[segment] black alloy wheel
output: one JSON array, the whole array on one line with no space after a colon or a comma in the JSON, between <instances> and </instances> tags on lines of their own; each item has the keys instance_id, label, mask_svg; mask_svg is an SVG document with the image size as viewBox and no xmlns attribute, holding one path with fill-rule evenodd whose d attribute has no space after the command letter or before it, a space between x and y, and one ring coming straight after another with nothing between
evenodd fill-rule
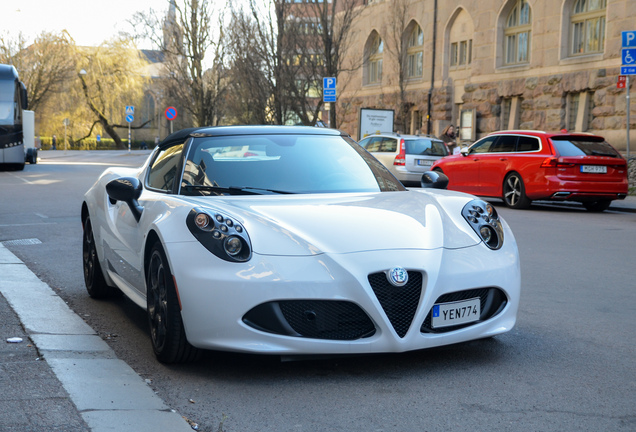
<instances>
[{"instance_id":1,"label":"black alloy wheel","mask_svg":"<svg viewBox=\"0 0 636 432\"><path fill-rule=\"evenodd\" d=\"M83 225L84 229L83 236L83 269L85 285L88 293L92 298L105 298L113 296L118 290L108 285L104 277L98 257L94 239L90 217L86 217Z\"/></svg>"},{"instance_id":2,"label":"black alloy wheel","mask_svg":"<svg viewBox=\"0 0 636 432\"><path fill-rule=\"evenodd\" d=\"M511 173L504 179L503 190L503 198L506 205L511 208L516 209L523 209L529 207L531 200L525 195L525 187L521 176L517 173Z\"/></svg>"},{"instance_id":3,"label":"black alloy wheel","mask_svg":"<svg viewBox=\"0 0 636 432\"><path fill-rule=\"evenodd\" d=\"M157 242L151 250L146 273L147 297L147 312L153 349L158 361L165 363L183 363L195 360L199 355L199 350L188 343L186 337L175 287L169 265L161 244Z\"/></svg>"}]
</instances>

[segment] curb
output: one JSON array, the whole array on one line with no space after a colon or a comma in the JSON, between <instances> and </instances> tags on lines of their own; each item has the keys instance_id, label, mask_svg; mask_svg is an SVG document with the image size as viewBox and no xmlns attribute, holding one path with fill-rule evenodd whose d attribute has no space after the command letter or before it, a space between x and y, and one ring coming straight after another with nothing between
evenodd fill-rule
<instances>
[{"instance_id":1,"label":"curb","mask_svg":"<svg viewBox=\"0 0 636 432\"><path fill-rule=\"evenodd\" d=\"M0 243L0 291L19 318L26 332L67 392L86 424L95 432L134 430L140 432L150 432L165 430L186 432L193 430L185 419L168 407L133 369L117 357L113 350L77 315L68 306L52 289L28 269L26 265Z\"/></svg>"}]
</instances>

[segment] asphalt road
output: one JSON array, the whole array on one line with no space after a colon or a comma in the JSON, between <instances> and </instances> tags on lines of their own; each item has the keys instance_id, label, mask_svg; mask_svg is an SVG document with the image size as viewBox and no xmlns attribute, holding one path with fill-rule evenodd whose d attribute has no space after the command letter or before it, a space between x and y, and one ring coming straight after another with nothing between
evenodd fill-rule
<instances>
[{"instance_id":1,"label":"asphalt road","mask_svg":"<svg viewBox=\"0 0 636 432\"><path fill-rule=\"evenodd\" d=\"M576 207L537 205L526 211L513 211L493 202L515 232L522 260L522 297L517 326L512 332L490 339L413 353L281 362L276 358L211 352L195 365L165 366L153 359L144 312L127 300L95 301L86 296L82 275L80 206L83 194L107 165L140 166L148 152L42 152L40 165L27 165L23 172L0 172L0 240L58 293L138 374L151 381L151 386L168 405L199 424L201 431L446 431L450 430L501 431L632 431L636 430L636 254L636 213L606 212L594 215Z\"/></svg>"}]
</instances>

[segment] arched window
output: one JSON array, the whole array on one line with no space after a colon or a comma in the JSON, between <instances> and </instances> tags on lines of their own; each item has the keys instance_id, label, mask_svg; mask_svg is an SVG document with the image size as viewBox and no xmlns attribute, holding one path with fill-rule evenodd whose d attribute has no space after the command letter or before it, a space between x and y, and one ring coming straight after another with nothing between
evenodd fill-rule
<instances>
[{"instance_id":1,"label":"arched window","mask_svg":"<svg viewBox=\"0 0 636 432\"><path fill-rule=\"evenodd\" d=\"M462 8L458 8L451 20L451 25L448 31L448 38L449 44L447 48L448 56L448 66L450 71L454 71L463 70L469 68L472 62L473 54L472 50L474 30L474 25L471 16Z\"/></svg>"},{"instance_id":2,"label":"arched window","mask_svg":"<svg viewBox=\"0 0 636 432\"><path fill-rule=\"evenodd\" d=\"M423 32L421 28L418 24L414 24L412 27L407 40L407 59L406 70L408 78L413 78L422 77L423 69Z\"/></svg>"},{"instance_id":3,"label":"arched window","mask_svg":"<svg viewBox=\"0 0 636 432\"><path fill-rule=\"evenodd\" d=\"M384 42L378 33L374 32L369 39L365 51L364 84L377 84L382 82L382 72L383 54Z\"/></svg>"},{"instance_id":4,"label":"arched window","mask_svg":"<svg viewBox=\"0 0 636 432\"><path fill-rule=\"evenodd\" d=\"M595 53L599 53L603 51L604 42L605 26L606 0L577 0L574 4L571 17L571 50L572 55L577 55Z\"/></svg>"},{"instance_id":5,"label":"arched window","mask_svg":"<svg viewBox=\"0 0 636 432\"><path fill-rule=\"evenodd\" d=\"M152 123L155 118L155 100L154 95L147 91L144 95L144 104L142 112L142 118L141 116L142 123L147 123L145 122L151 121L144 127L152 127Z\"/></svg>"},{"instance_id":6,"label":"arched window","mask_svg":"<svg viewBox=\"0 0 636 432\"><path fill-rule=\"evenodd\" d=\"M531 43L531 10L526 0L517 0L515 5L508 16L506 22L504 33L505 64L510 65L528 63Z\"/></svg>"}]
</instances>

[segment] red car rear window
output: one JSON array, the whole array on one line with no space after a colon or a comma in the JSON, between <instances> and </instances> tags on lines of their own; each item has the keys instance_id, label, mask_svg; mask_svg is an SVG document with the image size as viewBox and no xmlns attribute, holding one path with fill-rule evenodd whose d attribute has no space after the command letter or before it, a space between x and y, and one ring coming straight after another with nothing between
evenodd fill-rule
<instances>
[{"instance_id":1,"label":"red car rear window","mask_svg":"<svg viewBox=\"0 0 636 432\"><path fill-rule=\"evenodd\" d=\"M551 139L560 156L597 156L622 157L609 143L602 139L570 137L555 137Z\"/></svg>"}]
</instances>

